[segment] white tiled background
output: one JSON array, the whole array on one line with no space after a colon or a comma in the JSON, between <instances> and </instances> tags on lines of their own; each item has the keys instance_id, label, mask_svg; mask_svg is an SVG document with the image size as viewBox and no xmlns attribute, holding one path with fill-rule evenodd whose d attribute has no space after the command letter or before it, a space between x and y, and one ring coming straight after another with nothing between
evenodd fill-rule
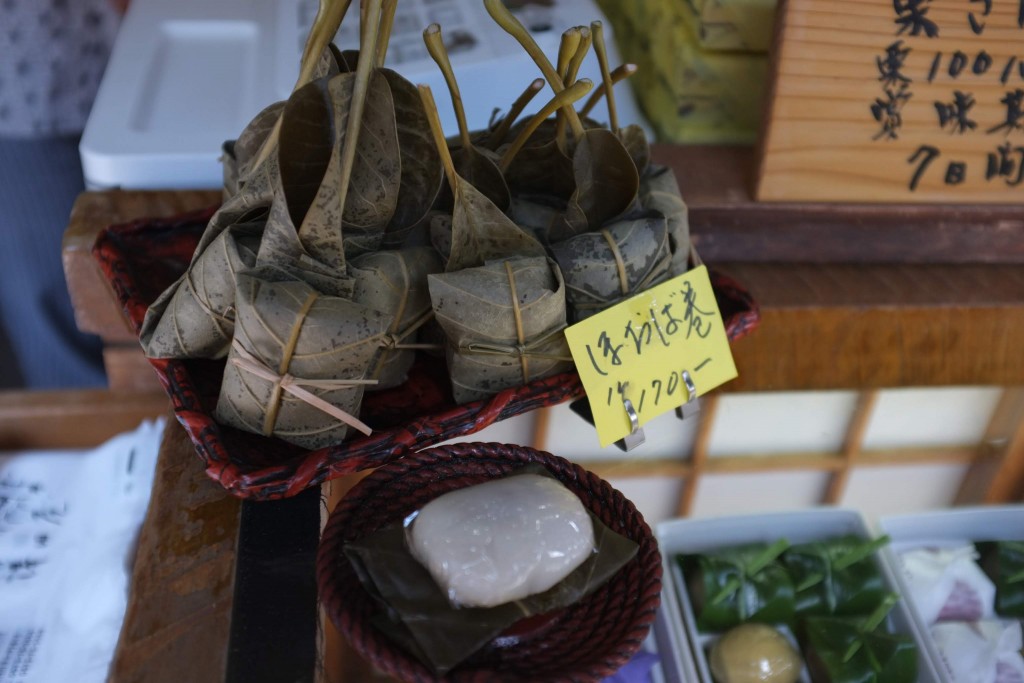
<instances>
[{"instance_id":1,"label":"white tiled background","mask_svg":"<svg viewBox=\"0 0 1024 683\"><path fill-rule=\"evenodd\" d=\"M976 448L982 440L1002 391L999 387L916 388L880 391L864 433L862 452L905 449L922 450L921 463L878 465L875 460L853 468L838 504L861 511L870 522L884 515L939 509L952 505L968 466L959 462L929 461L928 451L953 447ZM597 470L630 498L651 524L676 516L683 479L671 473L671 463L685 463L692 455L698 420L679 421L671 411L645 425L646 443L628 454L614 447L600 449L593 429L564 404L547 409L547 416L538 411L499 423L461 441L493 441L537 446ZM853 391L722 394L710 432L708 458L735 456L773 457L799 454L826 457L839 454L860 395ZM824 470L797 470L702 474L698 483L690 515L699 517L805 508L819 504L832 475ZM633 465L665 464L665 473L646 477L650 469Z\"/></svg>"}]
</instances>

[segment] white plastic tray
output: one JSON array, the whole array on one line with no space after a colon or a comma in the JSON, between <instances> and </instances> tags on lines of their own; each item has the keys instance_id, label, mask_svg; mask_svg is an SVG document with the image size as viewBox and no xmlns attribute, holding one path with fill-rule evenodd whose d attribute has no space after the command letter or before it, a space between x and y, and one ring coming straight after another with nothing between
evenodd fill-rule
<instances>
[{"instance_id":1,"label":"white plastic tray","mask_svg":"<svg viewBox=\"0 0 1024 683\"><path fill-rule=\"evenodd\" d=\"M702 553L748 543L771 542L783 537L793 544L811 542L848 534L866 538L873 537L861 515L856 511L833 508L818 508L809 510L705 519L682 519L663 522L656 529L664 564L665 585L661 612L669 622L668 631L677 636L679 645L672 651L684 661L689 657L696 668L696 682L713 683L705 653L714 638L698 632L691 602L674 558L678 554ZM888 618L892 631L912 635L918 644L919 683L935 683L940 680L928 653L921 645L922 639L906 601L901 599L894 607ZM892 591L901 592L897 579L885 555L876 555L879 571ZM801 679L805 683L809 680L805 670ZM667 651L663 649L663 662L667 657Z\"/></svg>"},{"instance_id":2,"label":"white plastic tray","mask_svg":"<svg viewBox=\"0 0 1024 683\"><path fill-rule=\"evenodd\" d=\"M987 541L1024 540L1024 505L962 508L925 513L884 517L879 520L880 529L891 536L893 542L883 550L883 555L893 569L902 593L909 595L906 579L900 569L901 563L898 554L906 550L923 547L949 547L968 542ZM922 643L927 650L931 659L937 663L936 669L940 682L953 683L953 679L943 664L943 658L931 636L930 626L925 622L914 604L908 600L909 607Z\"/></svg>"}]
</instances>

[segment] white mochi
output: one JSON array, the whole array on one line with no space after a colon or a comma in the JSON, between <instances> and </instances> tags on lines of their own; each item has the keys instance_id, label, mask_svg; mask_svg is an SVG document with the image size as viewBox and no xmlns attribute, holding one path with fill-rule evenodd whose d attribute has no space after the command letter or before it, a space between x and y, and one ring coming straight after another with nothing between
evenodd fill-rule
<instances>
[{"instance_id":1,"label":"white mochi","mask_svg":"<svg viewBox=\"0 0 1024 683\"><path fill-rule=\"evenodd\" d=\"M553 478L524 473L447 493L430 502L420 510L413 523L409 537L410 551L429 571L453 604L469 607L491 607L547 590L567 576L593 552L594 537L591 519L578 497Z\"/></svg>"}]
</instances>

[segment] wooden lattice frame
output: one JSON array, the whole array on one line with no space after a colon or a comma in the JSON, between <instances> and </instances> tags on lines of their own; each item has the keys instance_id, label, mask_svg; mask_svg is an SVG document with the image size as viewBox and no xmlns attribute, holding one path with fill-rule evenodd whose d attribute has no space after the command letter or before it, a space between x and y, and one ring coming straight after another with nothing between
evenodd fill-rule
<instances>
[{"instance_id":1,"label":"wooden lattice frame","mask_svg":"<svg viewBox=\"0 0 1024 683\"><path fill-rule=\"evenodd\" d=\"M887 448L866 450L863 446L866 431L878 402L879 389L862 390L850 415L840 449L834 452L809 452L763 456L735 455L709 456L709 446L722 394L712 393L703 399L699 420L689 458L644 459L642 455L622 459L587 462L587 467L603 478L613 479L655 477L680 480L682 485L675 509L678 516L688 516L693 510L699 485L705 474L747 474L761 472L819 471L829 473L829 479L820 500L821 504L838 504L842 499L853 471L859 467L911 465L968 465L954 503L959 504L995 504L1024 500L1024 387L1003 387L982 439L976 445ZM547 446L551 411L540 412L533 434L533 447L544 450ZM680 444L680 452L686 451L686 444Z\"/></svg>"}]
</instances>

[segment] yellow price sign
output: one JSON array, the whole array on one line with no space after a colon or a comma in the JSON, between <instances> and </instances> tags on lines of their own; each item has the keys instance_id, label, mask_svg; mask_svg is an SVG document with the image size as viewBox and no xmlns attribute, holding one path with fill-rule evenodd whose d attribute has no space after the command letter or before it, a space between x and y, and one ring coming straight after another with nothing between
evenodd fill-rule
<instances>
[{"instance_id":1,"label":"yellow price sign","mask_svg":"<svg viewBox=\"0 0 1024 683\"><path fill-rule=\"evenodd\" d=\"M606 446L628 435L633 429L623 401L628 398L639 419L640 425L687 402L689 395L684 378L686 371L699 396L736 377L737 373L730 349L724 323L716 302L706 266L700 267L641 293L566 329L565 333L578 371L587 393L601 445Z\"/></svg>"}]
</instances>

